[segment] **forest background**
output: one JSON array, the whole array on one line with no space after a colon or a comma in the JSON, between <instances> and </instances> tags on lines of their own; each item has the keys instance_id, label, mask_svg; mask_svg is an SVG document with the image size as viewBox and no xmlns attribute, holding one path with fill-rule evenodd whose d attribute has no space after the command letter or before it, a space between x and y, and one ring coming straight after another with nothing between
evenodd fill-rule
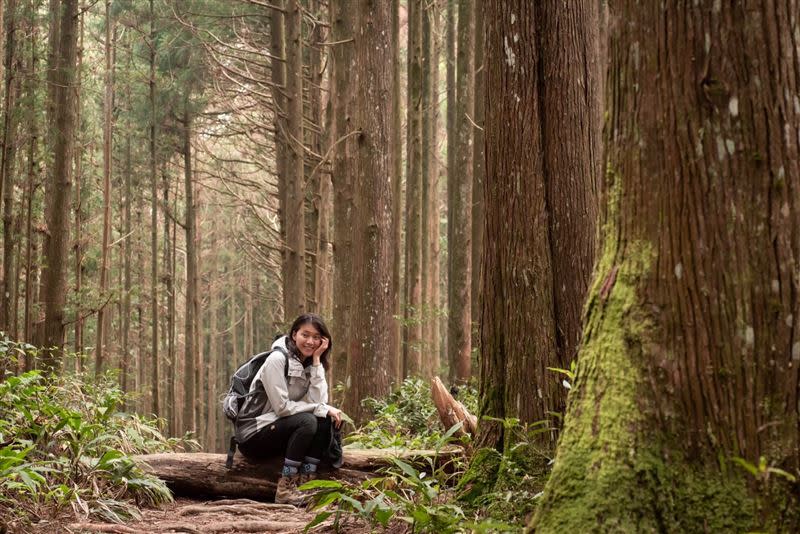
<instances>
[{"instance_id":1,"label":"forest background","mask_svg":"<svg viewBox=\"0 0 800 534\"><path fill-rule=\"evenodd\" d=\"M0 2L2 107L0 166L3 230L0 329L12 340L40 348L1 359L3 377L37 368L56 374L111 372L129 398L126 410L160 417L169 437L194 432L207 451L223 450L227 430L217 403L236 365L267 346L302 311L316 312L328 319L333 333L332 400L360 424L372 415L363 399L385 396L406 377L446 376L449 384L477 386L481 424L474 445L499 452L515 449L513 424L535 425L530 441L549 455L561 444L536 521L541 529L596 520L611 528L671 530L798 523L793 508L799 457L798 305L800 102L800 10L795 0L774 4L596 1L549 5L510 1L134 0L6 0ZM698 509L697 502L715 502L714 510Z\"/></svg>"}]
</instances>

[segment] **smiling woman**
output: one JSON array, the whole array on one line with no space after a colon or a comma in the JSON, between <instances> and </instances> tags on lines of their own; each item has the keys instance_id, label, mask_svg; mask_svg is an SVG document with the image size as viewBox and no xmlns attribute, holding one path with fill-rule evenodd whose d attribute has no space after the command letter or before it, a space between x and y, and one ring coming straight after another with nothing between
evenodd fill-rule
<instances>
[{"instance_id":1,"label":"smiling woman","mask_svg":"<svg viewBox=\"0 0 800 534\"><path fill-rule=\"evenodd\" d=\"M303 314L294 321L288 335L279 337L272 345L272 349L251 385L249 399L241 409L247 411L247 402L263 407L252 419L250 423L237 430L240 451L250 459L261 459L284 453L284 464L275 497L277 503L303 504L308 498L297 489L298 485L315 478L318 465L331 442L332 430L341 426L341 411L329 405L325 372L329 365L328 358L332 344L330 333L321 317L314 314Z\"/></svg>"}]
</instances>

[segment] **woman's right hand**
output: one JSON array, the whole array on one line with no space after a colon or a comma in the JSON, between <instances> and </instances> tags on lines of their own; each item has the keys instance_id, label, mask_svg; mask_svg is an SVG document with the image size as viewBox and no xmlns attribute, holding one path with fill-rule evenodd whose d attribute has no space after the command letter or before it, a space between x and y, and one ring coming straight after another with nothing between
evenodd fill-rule
<instances>
[{"instance_id":1,"label":"woman's right hand","mask_svg":"<svg viewBox=\"0 0 800 534\"><path fill-rule=\"evenodd\" d=\"M328 415L333 421L337 429L341 427L342 421L341 415L342 411L334 407L330 406L328 410Z\"/></svg>"}]
</instances>

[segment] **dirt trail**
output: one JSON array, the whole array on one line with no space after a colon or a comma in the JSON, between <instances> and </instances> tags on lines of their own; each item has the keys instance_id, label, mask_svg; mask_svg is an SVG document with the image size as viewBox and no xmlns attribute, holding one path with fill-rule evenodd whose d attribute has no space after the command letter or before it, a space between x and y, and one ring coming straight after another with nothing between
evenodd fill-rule
<instances>
[{"instance_id":1,"label":"dirt trail","mask_svg":"<svg viewBox=\"0 0 800 534\"><path fill-rule=\"evenodd\" d=\"M129 522L123 525L90 521L65 525L62 532L74 534L88 532L114 534L142 534L147 533L224 534L265 533L299 533L315 517L317 512L308 512L290 505L281 505L244 499L208 501L203 502L187 499L176 499L176 501L159 509L143 509L141 520ZM315 534L333 532L330 519L312 530ZM369 532L368 528L352 525L343 532Z\"/></svg>"}]
</instances>

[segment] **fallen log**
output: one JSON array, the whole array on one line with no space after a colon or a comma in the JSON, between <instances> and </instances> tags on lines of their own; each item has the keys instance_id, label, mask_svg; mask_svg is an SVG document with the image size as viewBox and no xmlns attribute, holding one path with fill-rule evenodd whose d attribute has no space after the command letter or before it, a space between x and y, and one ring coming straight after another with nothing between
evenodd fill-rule
<instances>
[{"instance_id":1,"label":"fallen log","mask_svg":"<svg viewBox=\"0 0 800 534\"><path fill-rule=\"evenodd\" d=\"M174 494L181 496L204 496L244 498L266 501L273 500L283 459L277 457L261 462L252 462L237 452L231 470L225 468L225 454L205 453L160 453L135 456L136 461L148 472L163 480ZM457 447L449 447L438 452L427 450L357 449L344 448L344 465L339 469L332 469L325 466L320 467L320 478L357 482L376 475L379 468L390 465L390 458L398 458L417 464L428 458L434 458L436 465L444 464L463 452Z\"/></svg>"},{"instance_id":2,"label":"fallen log","mask_svg":"<svg viewBox=\"0 0 800 534\"><path fill-rule=\"evenodd\" d=\"M462 403L456 400L450 393L438 377L434 377L431 384L431 392L433 401L445 430L449 429L454 425L460 422L463 423L461 428L454 433L455 438L468 434L474 436L477 428L477 417L469 413Z\"/></svg>"}]
</instances>

